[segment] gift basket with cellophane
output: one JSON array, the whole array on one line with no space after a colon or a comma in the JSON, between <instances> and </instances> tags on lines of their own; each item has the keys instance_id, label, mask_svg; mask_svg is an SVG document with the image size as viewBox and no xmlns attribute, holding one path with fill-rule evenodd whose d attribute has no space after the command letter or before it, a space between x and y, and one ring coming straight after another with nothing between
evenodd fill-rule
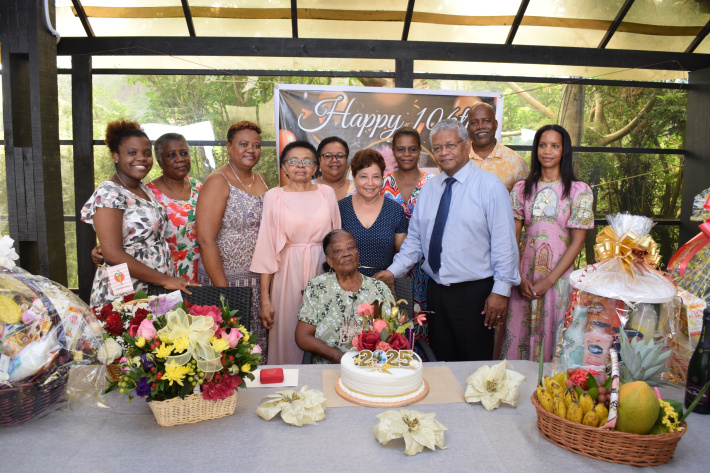
<instances>
[{"instance_id":1,"label":"gift basket with cellophane","mask_svg":"<svg viewBox=\"0 0 710 473\"><path fill-rule=\"evenodd\" d=\"M17 256L12 248L12 240L5 235L0 241L0 340L1 344L0 363L0 426L18 424L44 414L59 406L65 398L71 367L95 363L102 342L101 329L92 312L78 297L62 286L44 277L33 275L14 265Z\"/></svg>"},{"instance_id":2,"label":"gift basket with cellophane","mask_svg":"<svg viewBox=\"0 0 710 473\"><path fill-rule=\"evenodd\" d=\"M654 222L650 218L621 213L607 216L609 224L597 235L595 249L596 263L573 272L569 278L573 289L570 299L570 308L558 331L557 346L554 358L565 368L583 367L603 370L611 347L616 347L622 361L622 378L663 384L659 377L667 368L671 340L678 331L681 302L677 295L677 289L658 268L660 257L658 246L649 234Z\"/></svg>"}]
</instances>

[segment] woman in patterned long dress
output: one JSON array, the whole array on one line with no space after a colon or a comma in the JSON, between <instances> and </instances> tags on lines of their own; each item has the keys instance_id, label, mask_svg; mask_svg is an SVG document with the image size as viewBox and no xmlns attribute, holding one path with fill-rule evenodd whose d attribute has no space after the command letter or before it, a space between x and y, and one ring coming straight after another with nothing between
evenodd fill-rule
<instances>
[{"instance_id":1,"label":"woman in patterned long dress","mask_svg":"<svg viewBox=\"0 0 710 473\"><path fill-rule=\"evenodd\" d=\"M345 351L351 346L352 338L363 330L358 324L357 308L360 304L394 299L390 291L384 283L358 273L359 257L357 242L352 234L345 230L335 230L324 237L323 246L327 264L332 268L332 272L324 273L310 280L304 292L303 300L298 313L298 323L296 327L296 342L300 348L313 353L312 363L339 363Z\"/></svg>"},{"instance_id":2,"label":"woman in patterned long dress","mask_svg":"<svg viewBox=\"0 0 710 473\"><path fill-rule=\"evenodd\" d=\"M398 170L385 176L381 193L386 197L402 205L407 219L411 218L422 187L434 175L418 167L421 151L421 141L419 133L415 129L408 127L403 127L394 132L392 143L394 156L398 165ZM427 287L428 275L422 268L423 259L409 271L414 283L414 302L418 304L423 311L427 309ZM417 326L416 330L424 331L426 326Z\"/></svg>"},{"instance_id":3,"label":"woman in patterned long dress","mask_svg":"<svg viewBox=\"0 0 710 473\"><path fill-rule=\"evenodd\" d=\"M205 179L197 206L197 239L201 254L197 277L200 284L221 287L252 287L250 329L258 335L258 343L262 351L261 363L265 364L268 359L268 344L267 331L259 324L260 302L259 275L249 271L257 239L262 213L264 197L268 187L262 176L253 169L261 158L261 128L252 122L241 121L230 125L227 136L228 162Z\"/></svg>"},{"instance_id":4,"label":"woman in patterned long dress","mask_svg":"<svg viewBox=\"0 0 710 473\"><path fill-rule=\"evenodd\" d=\"M103 252L103 257L108 265L126 263L135 289L146 288L148 283L160 285L169 290L182 290L189 293L188 286L194 284L183 278L174 277L168 246L164 238L164 233L168 223L166 210L154 198L152 194L141 182L152 168L152 150L150 142L138 123L128 120L119 120L108 124L105 139L116 167L116 173L107 181L102 182L83 207L81 213L81 220L93 225ZM103 306L114 298L109 291L109 276L105 266L100 266L95 275L90 304L94 306Z\"/></svg>"},{"instance_id":5,"label":"woman in patterned long dress","mask_svg":"<svg viewBox=\"0 0 710 473\"><path fill-rule=\"evenodd\" d=\"M295 343L295 330L297 323L297 313L302 301L302 293L310 279L323 272L324 255L322 248L323 237L341 225L335 193L331 187L311 182L318 164L316 151L311 144L305 141L295 141L285 146L280 157L281 165L290 182L285 186L272 189L265 194L263 216L250 270L261 275L261 322L269 331L269 364L301 364L303 353Z\"/></svg>"},{"instance_id":6,"label":"woman in patterned long dress","mask_svg":"<svg viewBox=\"0 0 710 473\"><path fill-rule=\"evenodd\" d=\"M165 235L165 239L168 244L173 265L176 276L185 278L192 282L197 282L197 268L200 255L196 237L195 224L195 212L198 195L203 184L195 178L188 176L191 166L189 150L189 146L184 136L176 133L168 133L159 137L154 144L155 156L163 172L161 176L146 185L153 194L158 202L166 208L169 220Z\"/></svg>"},{"instance_id":7,"label":"woman in patterned long dress","mask_svg":"<svg viewBox=\"0 0 710 473\"><path fill-rule=\"evenodd\" d=\"M523 225L526 239L522 242L520 264L521 284L510 295L507 326L501 351L503 358L539 361L540 349L544 342L544 361L550 361L553 353L555 328L564 316L568 303L565 284L575 259L582 249L587 229L593 228L594 220L592 211L593 195L588 185L576 179L573 171L571 141L568 132L558 125L546 125L537 131L533 144L531 172L527 179L516 183L511 193L517 236L519 244Z\"/></svg>"}]
</instances>

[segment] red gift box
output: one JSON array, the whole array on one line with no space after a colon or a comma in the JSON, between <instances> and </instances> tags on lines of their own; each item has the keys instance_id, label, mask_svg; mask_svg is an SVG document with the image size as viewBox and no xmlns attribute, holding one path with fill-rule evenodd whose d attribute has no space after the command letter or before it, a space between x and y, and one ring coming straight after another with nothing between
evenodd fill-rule
<instances>
[{"instance_id":1,"label":"red gift box","mask_svg":"<svg viewBox=\"0 0 710 473\"><path fill-rule=\"evenodd\" d=\"M261 384L280 383L284 381L284 374L282 368L272 368L268 369L260 369L260 380Z\"/></svg>"}]
</instances>

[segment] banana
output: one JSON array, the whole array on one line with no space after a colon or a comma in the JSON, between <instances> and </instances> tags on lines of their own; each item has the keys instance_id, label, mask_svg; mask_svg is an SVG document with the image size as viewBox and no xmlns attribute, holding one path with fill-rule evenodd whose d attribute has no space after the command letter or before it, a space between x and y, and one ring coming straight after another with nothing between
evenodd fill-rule
<instances>
[{"instance_id":1,"label":"banana","mask_svg":"<svg viewBox=\"0 0 710 473\"><path fill-rule=\"evenodd\" d=\"M554 414L566 420L567 410L566 405L564 401L564 398L559 395L555 395L553 398L553 414Z\"/></svg>"},{"instance_id":2,"label":"banana","mask_svg":"<svg viewBox=\"0 0 710 473\"><path fill-rule=\"evenodd\" d=\"M552 392L551 385L552 384L550 384L552 380L549 376L545 376L543 379L543 382L546 389L548 393L551 393Z\"/></svg>"},{"instance_id":3,"label":"banana","mask_svg":"<svg viewBox=\"0 0 710 473\"><path fill-rule=\"evenodd\" d=\"M576 423L581 423L584 417L584 413L582 408L577 400L574 400L568 408L566 419Z\"/></svg>"},{"instance_id":4,"label":"banana","mask_svg":"<svg viewBox=\"0 0 710 473\"><path fill-rule=\"evenodd\" d=\"M542 386L537 386L537 398L540 403L547 411L552 412L553 410L553 405L552 398L546 389L542 388Z\"/></svg>"},{"instance_id":5,"label":"banana","mask_svg":"<svg viewBox=\"0 0 710 473\"><path fill-rule=\"evenodd\" d=\"M571 387L569 387L565 390L564 395L564 397L566 405L568 409L573 402L574 401L578 400L578 397L575 389Z\"/></svg>"},{"instance_id":6,"label":"banana","mask_svg":"<svg viewBox=\"0 0 710 473\"><path fill-rule=\"evenodd\" d=\"M560 386L565 386L567 379L567 375L565 371L561 371L552 377L552 380L557 382Z\"/></svg>"},{"instance_id":7,"label":"banana","mask_svg":"<svg viewBox=\"0 0 710 473\"><path fill-rule=\"evenodd\" d=\"M594 402L592 398L588 393L586 390L582 395L579 400L580 404L583 409L585 415L590 411L591 411L594 406Z\"/></svg>"},{"instance_id":8,"label":"banana","mask_svg":"<svg viewBox=\"0 0 710 473\"><path fill-rule=\"evenodd\" d=\"M554 380L550 382L550 393L552 396L559 395L562 397L564 396L564 390L561 386L560 384L559 384Z\"/></svg>"},{"instance_id":9,"label":"banana","mask_svg":"<svg viewBox=\"0 0 710 473\"><path fill-rule=\"evenodd\" d=\"M608 415L608 410L605 406L604 404L597 404L595 407L599 419L603 419L607 417Z\"/></svg>"},{"instance_id":10,"label":"banana","mask_svg":"<svg viewBox=\"0 0 710 473\"><path fill-rule=\"evenodd\" d=\"M601 418L601 419L598 425L599 427L603 427L608 421L608 417L609 416Z\"/></svg>"},{"instance_id":11,"label":"banana","mask_svg":"<svg viewBox=\"0 0 710 473\"><path fill-rule=\"evenodd\" d=\"M600 420L598 416L595 408L592 408L590 411L585 414L582 423L585 425L593 427L597 427L599 424L599 420Z\"/></svg>"}]
</instances>

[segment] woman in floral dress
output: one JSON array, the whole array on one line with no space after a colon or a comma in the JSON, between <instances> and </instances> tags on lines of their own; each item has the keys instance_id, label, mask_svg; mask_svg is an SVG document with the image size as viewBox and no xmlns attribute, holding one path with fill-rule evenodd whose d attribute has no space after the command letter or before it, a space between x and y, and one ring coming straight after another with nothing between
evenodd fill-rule
<instances>
[{"instance_id":1,"label":"woman in floral dress","mask_svg":"<svg viewBox=\"0 0 710 473\"><path fill-rule=\"evenodd\" d=\"M418 167L421 151L421 141L419 133L414 128L402 127L393 134L392 149L399 168L395 172L385 175L381 194L403 206L407 220L411 218L422 187L434 175ZM410 274L414 280L414 302L418 304L423 311L427 309L427 286L428 276L422 268L423 259L411 269ZM417 330L422 331L425 327L417 326Z\"/></svg>"},{"instance_id":2,"label":"woman in floral dress","mask_svg":"<svg viewBox=\"0 0 710 473\"><path fill-rule=\"evenodd\" d=\"M165 239L168 244L173 265L176 276L185 278L192 282L197 282L197 269L200 253L197 243L195 227L195 212L198 195L203 185L200 181L188 175L191 168L189 146L186 140L182 135L175 133L167 133L158 138L154 144L155 155L163 172L161 176L146 185L153 194L158 202L166 208L169 220L165 235Z\"/></svg>"},{"instance_id":3,"label":"woman in floral dress","mask_svg":"<svg viewBox=\"0 0 710 473\"><path fill-rule=\"evenodd\" d=\"M228 162L207 177L201 190L197 206L197 239L200 249L197 277L200 284L221 287L252 287L250 330L258 335L258 343L262 351L261 363L266 364L268 360L268 333L259 322L260 304L260 288L259 275L249 271L256 243L261 220L264 197L268 187L262 176L253 169L261 158L261 129L257 124L247 121L241 121L230 125L227 136Z\"/></svg>"},{"instance_id":4,"label":"woman in floral dress","mask_svg":"<svg viewBox=\"0 0 710 473\"><path fill-rule=\"evenodd\" d=\"M538 361L543 342L545 361L550 361L553 354L555 328L564 316L568 306L566 281L575 260L583 247L586 231L595 225L592 210L593 197L590 187L585 183L576 179L573 171L571 141L568 132L558 125L547 125L538 130L534 138L530 174L526 180L517 182L514 186L511 195L517 235L519 244L523 225L526 237L522 243L520 268L521 284L511 293L506 330L501 351L503 358Z\"/></svg>"},{"instance_id":5,"label":"woman in floral dress","mask_svg":"<svg viewBox=\"0 0 710 473\"><path fill-rule=\"evenodd\" d=\"M160 285L169 290L182 290L189 294L187 287L194 284L185 279L174 276L168 246L163 236L168 223L166 210L154 198L152 194L141 182L152 168L152 150L150 142L138 123L126 120L108 123L105 140L116 166L116 172L109 180L102 182L82 208L81 220L94 226L106 263L112 265L126 263L136 290L147 287L147 283ZM109 291L109 276L104 265L97 270L94 280L90 305L102 306L115 298Z\"/></svg>"}]
</instances>

